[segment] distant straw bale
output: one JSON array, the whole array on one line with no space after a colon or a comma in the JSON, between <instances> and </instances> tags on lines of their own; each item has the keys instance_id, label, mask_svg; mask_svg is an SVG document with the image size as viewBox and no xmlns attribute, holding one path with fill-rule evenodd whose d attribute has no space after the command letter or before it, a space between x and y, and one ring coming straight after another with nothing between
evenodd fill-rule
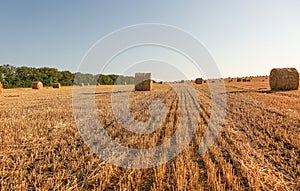
<instances>
[{"instance_id":1,"label":"distant straw bale","mask_svg":"<svg viewBox=\"0 0 300 191\"><path fill-rule=\"evenodd\" d=\"M32 89L39 89L43 88L43 83L38 81L34 82L32 84Z\"/></svg>"},{"instance_id":2,"label":"distant straw bale","mask_svg":"<svg viewBox=\"0 0 300 191\"><path fill-rule=\"evenodd\" d=\"M53 83L52 86L54 88L61 88L61 84L59 83Z\"/></svg>"},{"instance_id":3,"label":"distant straw bale","mask_svg":"<svg viewBox=\"0 0 300 191\"><path fill-rule=\"evenodd\" d=\"M3 87L1 81L0 84L0 96L3 92Z\"/></svg>"},{"instance_id":4,"label":"distant straw bale","mask_svg":"<svg viewBox=\"0 0 300 191\"><path fill-rule=\"evenodd\" d=\"M299 75L298 71L294 68L275 68L271 70L270 75L269 81L271 90L297 90L299 86Z\"/></svg>"},{"instance_id":5,"label":"distant straw bale","mask_svg":"<svg viewBox=\"0 0 300 191\"><path fill-rule=\"evenodd\" d=\"M136 73L135 76L135 91L150 91L152 90L152 86L153 82L151 79L151 73Z\"/></svg>"},{"instance_id":6,"label":"distant straw bale","mask_svg":"<svg viewBox=\"0 0 300 191\"><path fill-rule=\"evenodd\" d=\"M198 84L202 84L203 83L203 79L201 78L196 78L195 83Z\"/></svg>"}]
</instances>

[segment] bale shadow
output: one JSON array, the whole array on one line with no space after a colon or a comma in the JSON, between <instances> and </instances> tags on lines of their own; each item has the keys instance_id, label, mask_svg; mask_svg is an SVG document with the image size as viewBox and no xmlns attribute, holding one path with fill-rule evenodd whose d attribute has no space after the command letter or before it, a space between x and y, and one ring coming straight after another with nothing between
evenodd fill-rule
<instances>
[{"instance_id":1,"label":"bale shadow","mask_svg":"<svg viewBox=\"0 0 300 191\"><path fill-rule=\"evenodd\" d=\"M116 94L127 93L132 91L113 91L111 92L101 92L87 93L80 93L83 95L92 95L90 94L99 95L103 95Z\"/></svg>"},{"instance_id":2,"label":"bale shadow","mask_svg":"<svg viewBox=\"0 0 300 191\"><path fill-rule=\"evenodd\" d=\"M268 94L277 93L291 91L289 90L265 90L260 89L256 90L239 90L226 92L225 94L231 94L246 93L261 93Z\"/></svg>"}]
</instances>

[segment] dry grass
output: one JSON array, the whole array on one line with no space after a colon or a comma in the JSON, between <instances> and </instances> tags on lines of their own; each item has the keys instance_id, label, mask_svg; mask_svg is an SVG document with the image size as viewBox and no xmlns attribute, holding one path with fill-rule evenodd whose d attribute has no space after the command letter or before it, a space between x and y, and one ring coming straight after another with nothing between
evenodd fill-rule
<instances>
[{"instance_id":1,"label":"dry grass","mask_svg":"<svg viewBox=\"0 0 300 191\"><path fill-rule=\"evenodd\" d=\"M196 135L191 143L174 160L154 168L141 170L129 170L112 165L96 157L83 142L77 130L72 113L72 90L69 86L58 89L43 89L36 91L29 89L7 89L0 99L0 190L300 190L300 165L299 161L300 153L300 91L277 92L271 93L266 79L263 83L262 78L254 78L248 83L238 83L234 81L226 83L227 93L227 110L226 123L216 142L204 155L200 155L196 152L209 120L211 103L209 90L206 83L196 87L201 105L201 113ZM145 121L150 117L148 107L152 100L159 99L167 105L167 118L159 129L151 135L139 136L125 130L116 123L111 110L111 86L96 86L96 102L98 113L111 137L122 144L140 148L155 146L167 140L174 132L178 125L181 112L179 106L178 97L167 84L154 84L152 92L132 92L130 98L130 109L137 120Z\"/></svg>"}]
</instances>

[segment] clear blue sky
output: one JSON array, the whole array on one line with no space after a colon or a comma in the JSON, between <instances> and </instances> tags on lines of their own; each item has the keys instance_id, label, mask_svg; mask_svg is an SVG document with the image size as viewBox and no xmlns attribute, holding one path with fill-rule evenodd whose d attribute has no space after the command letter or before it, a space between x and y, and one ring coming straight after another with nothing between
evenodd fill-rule
<instances>
[{"instance_id":1,"label":"clear blue sky","mask_svg":"<svg viewBox=\"0 0 300 191\"><path fill-rule=\"evenodd\" d=\"M0 2L0 64L9 64L17 66L32 66L36 67L43 66L55 67L62 70L76 71L81 60L90 47L103 36L115 30L130 25L142 23L160 23L176 26L196 36L208 49L215 60L223 76L239 76L268 74L272 67L295 67L300 71L300 0L255 0L249 1L235 0L217 1L213 0L201 1L151 1L141 0L105 1L51 0L47 1L37 0L8 0Z\"/></svg>"}]
</instances>

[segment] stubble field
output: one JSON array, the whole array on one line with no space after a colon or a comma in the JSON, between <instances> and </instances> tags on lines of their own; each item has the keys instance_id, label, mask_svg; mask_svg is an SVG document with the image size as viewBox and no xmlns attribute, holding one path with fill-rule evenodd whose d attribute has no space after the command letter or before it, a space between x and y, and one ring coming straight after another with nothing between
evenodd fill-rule
<instances>
[{"instance_id":1,"label":"stubble field","mask_svg":"<svg viewBox=\"0 0 300 191\"><path fill-rule=\"evenodd\" d=\"M0 190L300 190L300 91L270 92L268 85L268 79L260 78L255 78L250 82L229 82L225 79L227 100L225 124L213 145L203 155L197 152L211 115L211 97L207 84L195 85L201 112L198 117L198 125L195 136L185 149L176 157L168 163L147 169L135 170L123 168L110 164L98 158L83 141L77 129L72 110L72 87L64 87L60 89L45 88L40 90L24 89L6 89L0 98ZM112 138L117 142L128 147L143 148L154 147L168 140L176 130L180 121L181 110L178 95L166 84L155 84L152 92L132 92L130 96L130 110L136 120L145 121L149 119L149 106L152 100L161 100L166 106L166 118L158 130L148 135L137 135L124 129L115 119L111 109L111 94L112 86L102 86L96 87L95 101L99 118L104 123L104 127Z\"/></svg>"}]
</instances>

